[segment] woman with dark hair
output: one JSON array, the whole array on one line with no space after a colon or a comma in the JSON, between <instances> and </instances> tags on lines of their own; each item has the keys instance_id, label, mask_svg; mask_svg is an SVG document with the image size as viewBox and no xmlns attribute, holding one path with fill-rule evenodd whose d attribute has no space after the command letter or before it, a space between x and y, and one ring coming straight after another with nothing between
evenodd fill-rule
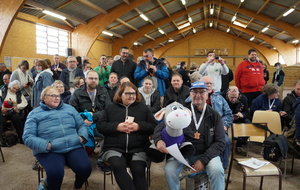
<instances>
[{"instance_id":1,"label":"woman with dark hair","mask_svg":"<svg viewBox=\"0 0 300 190\"><path fill-rule=\"evenodd\" d=\"M257 109L258 110L275 111L280 113L280 116L285 116L287 113L284 111L282 111L282 104L279 98L279 87L276 85L271 83L265 85L262 90L262 94L260 95L255 99L252 102L250 110L251 115L252 117L254 113Z\"/></svg>"},{"instance_id":2,"label":"woman with dark hair","mask_svg":"<svg viewBox=\"0 0 300 190\"><path fill-rule=\"evenodd\" d=\"M277 62L274 66L276 70L273 75L272 83L277 85L279 88L279 98L282 99L283 97L283 90L284 86L283 83L285 74L282 68L282 67L281 63Z\"/></svg>"},{"instance_id":3,"label":"woman with dark hair","mask_svg":"<svg viewBox=\"0 0 300 190\"><path fill-rule=\"evenodd\" d=\"M262 62L261 60L262 64L262 66L264 73L264 77L265 83L266 85L269 79L269 71L267 69L267 64Z\"/></svg>"},{"instance_id":4,"label":"woman with dark hair","mask_svg":"<svg viewBox=\"0 0 300 190\"><path fill-rule=\"evenodd\" d=\"M103 111L101 119L97 124L98 131L105 136L101 159L104 161L108 161L115 177L118 185L123 190L131 189L142 190L147 189L146 176L145 178L146 158L146 150L149 146L149 137L152 133L157 123L148 107L142 102L142 98L135 85L130 82L124 82L117 91L114 97L114 103L107 106ZM127 166L131 169L132 179L127 171Z\"/></svg>"},{"instance_id":5,"label":"woman with dark hair","mask_svg":"<svg viewBox=\"0 0 300 190\"><path fill-rule=\"evenodd\" d=\"M54 81L52 75L53 77L53 73L51 70L49 66L45 60L38 60L36 64L36 69L38 73L35 83L33 87L33 91L31 100L32 102L32 107L34 108L39 106L40 102L40 98L42 90L49 86L51 86Z\"/></svg>"},{"instance_id":6,"label":"woman with dark hair","mask_svg":"<svg viewBox=\"0 0 300 190\"><path fill-rule=\"evenodd\" d=\"M29 64L27 60L23 60L18 66L18 68L11 74L10 81L18 80L21 84L20 90L25 97L28 102L29 104L30 102L31 97L32 93L32 86L34 82L34 80L30 71L29 70Z\"/></svg>"}]
</instances>

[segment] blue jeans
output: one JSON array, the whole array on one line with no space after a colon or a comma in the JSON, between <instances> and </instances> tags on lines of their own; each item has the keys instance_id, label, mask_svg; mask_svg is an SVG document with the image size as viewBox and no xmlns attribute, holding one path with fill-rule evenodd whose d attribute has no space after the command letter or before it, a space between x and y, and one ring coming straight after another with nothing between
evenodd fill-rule
<instances>
[{"instance_id":1,"label":"blue jeans","mask_svg":"<svg viewBox=\"0 0 300 190\"><path fill-rule=\"evenodd\" d=\"M225 148L223 152L222 161L224 170L226 170L228 166L229 162L230 150L230 145L231 143L227 133L225 135Z\"/></svg>"},{"instance_id":2,"label":"blue jeans","mask_svg":"<svg viewBox=\"0 0 300 190\"><path fill-rule=\"evenodd\" d=\"M224 176L224 171L221 160L219 156L218 156L209 161L204 170L207 174L210 181L211 189L216 190L224 190L225 181ZM169 159L168 159L164 167L166 179L170 190L180 190L180 180L179 175L181 171L185 166L174 158L173 157ZM191 165L196 161L197 161L200 156L193 156L188 160Z\"/></svg>"},{"instance_id":3,"label":"blue jeans","mask_svg":"<svg viewBox=\"0 0 300 190\"><path fill-rule=\"evenodd\" d=\"M89 158L84 148L77 148L79 149L72 150L66 153L52 153L54 152L47 153L40 153L35 156L39 162L44 168L46 172L47 178L48 190L60 190L64 175L64 169L65 165L69 166L73 171L76 174L75 177L74 187L77 189L81 188L83 184L88 178L91 174L92 168Z\"/></svg>"}]
</instances>

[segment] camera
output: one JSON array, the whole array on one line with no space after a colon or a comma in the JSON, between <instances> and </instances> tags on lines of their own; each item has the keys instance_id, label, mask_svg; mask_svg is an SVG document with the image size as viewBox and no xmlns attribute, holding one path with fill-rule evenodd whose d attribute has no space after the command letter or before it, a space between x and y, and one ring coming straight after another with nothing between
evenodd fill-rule
<instances>
[{"instance_id":1,"label":"camera","mask_svg":"<svg viewBox=\"0 0 300 190\"><path fill-rule=\"evenodd\" d=\"M218 60L219 60L219 56L215 56L215 59Z\"/></svg>"}]
</instances>

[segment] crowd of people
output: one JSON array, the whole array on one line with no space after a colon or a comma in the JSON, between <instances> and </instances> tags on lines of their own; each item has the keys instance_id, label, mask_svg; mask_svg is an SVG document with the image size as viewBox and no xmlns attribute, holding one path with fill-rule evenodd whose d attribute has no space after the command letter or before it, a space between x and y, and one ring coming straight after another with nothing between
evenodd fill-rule
<instances>
[{"instance_id":1,"label":"crowd of people","mask_svg":"<svg viewBox=\"0 0 300 190\"><path fill-rule=\"evenodd\" d=\"M93 69L87 56L78 57L70 56L66 59L66 64L61 63L58 55L53 55L53 65L50 60L35 59L31 70L28 61L23 60L12 73L6 68L5 64L0 63L1 86L0 95L1 112L0 117L0 144L4 147L3 138L7 120L11 120L19 138L19 142L31 148L37 160L46 169L48 189L60 189L64 173L64 166L68 165L76 174L74 189L80 189L91 173L91 165L84 144L91 139L91 134L88 128L94 125L92 135L102 137L101 152L101 160L109 163L120 189L147 189L145 174L147 157L146 152L150 144L149 138L153 135L153 139L158 150L167 154L166 144L161 138L164 126L164 122L157 123L154 114L175 101L190 109L192 114L192 121L188 127L183 130L185 139L193 144L196 150L192 157L186 158L198 173L205 170L210 180L212 189L224 189L224 173L227 169L231 143L227 133L231 123L250 123L254 112L258 110L275 111L279 113L282 119L283 127L291 128L290 122L294 119L296 126L296 146L300 146L300 80L296 81L294 88L287 96L283 98L284 78L285 74L280 63L274 63L275 70L271 83L268 83L269 75L266 64L259 60L255 49L249 49L247 58L237 65L235 73L227 66L225 59L211 51L207 53L206 60L200 67L193 63L188 72L186 62L179 62L172 69L168 60L155 58L153 49L145 49L137 64L131 56L127 47L121 47L119 56L112 57L104 55L100 56L99 65ZM182 163L173 158L169 158L166 162L164 170L169 188L173 190L180 189L180 173L184 167ZM243 137L238 139L236 153L243 153L242 145ZM233 79L236 86L228 85ZM132 178L127 171L128 166L131 170ZM197 132L201 136L194 136Z\"/></svg>"}]
</instances>

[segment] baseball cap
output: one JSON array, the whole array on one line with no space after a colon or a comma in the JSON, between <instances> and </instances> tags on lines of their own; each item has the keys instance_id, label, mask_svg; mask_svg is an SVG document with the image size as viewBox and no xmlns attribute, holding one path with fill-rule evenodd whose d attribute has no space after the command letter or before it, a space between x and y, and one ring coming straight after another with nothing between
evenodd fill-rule
<instances>
[{"instance_id":1,"label":"baseball cap","mask_svg":"<svg viewBox=\"0 0 300 190\"><path fill-rule=\"evenodd\" d=\"M197 81L193 83L192 82L190 89L191 90L196 88L207 89L206 84L205 82L201 81Z\"/></svg>"}]
</instances>

